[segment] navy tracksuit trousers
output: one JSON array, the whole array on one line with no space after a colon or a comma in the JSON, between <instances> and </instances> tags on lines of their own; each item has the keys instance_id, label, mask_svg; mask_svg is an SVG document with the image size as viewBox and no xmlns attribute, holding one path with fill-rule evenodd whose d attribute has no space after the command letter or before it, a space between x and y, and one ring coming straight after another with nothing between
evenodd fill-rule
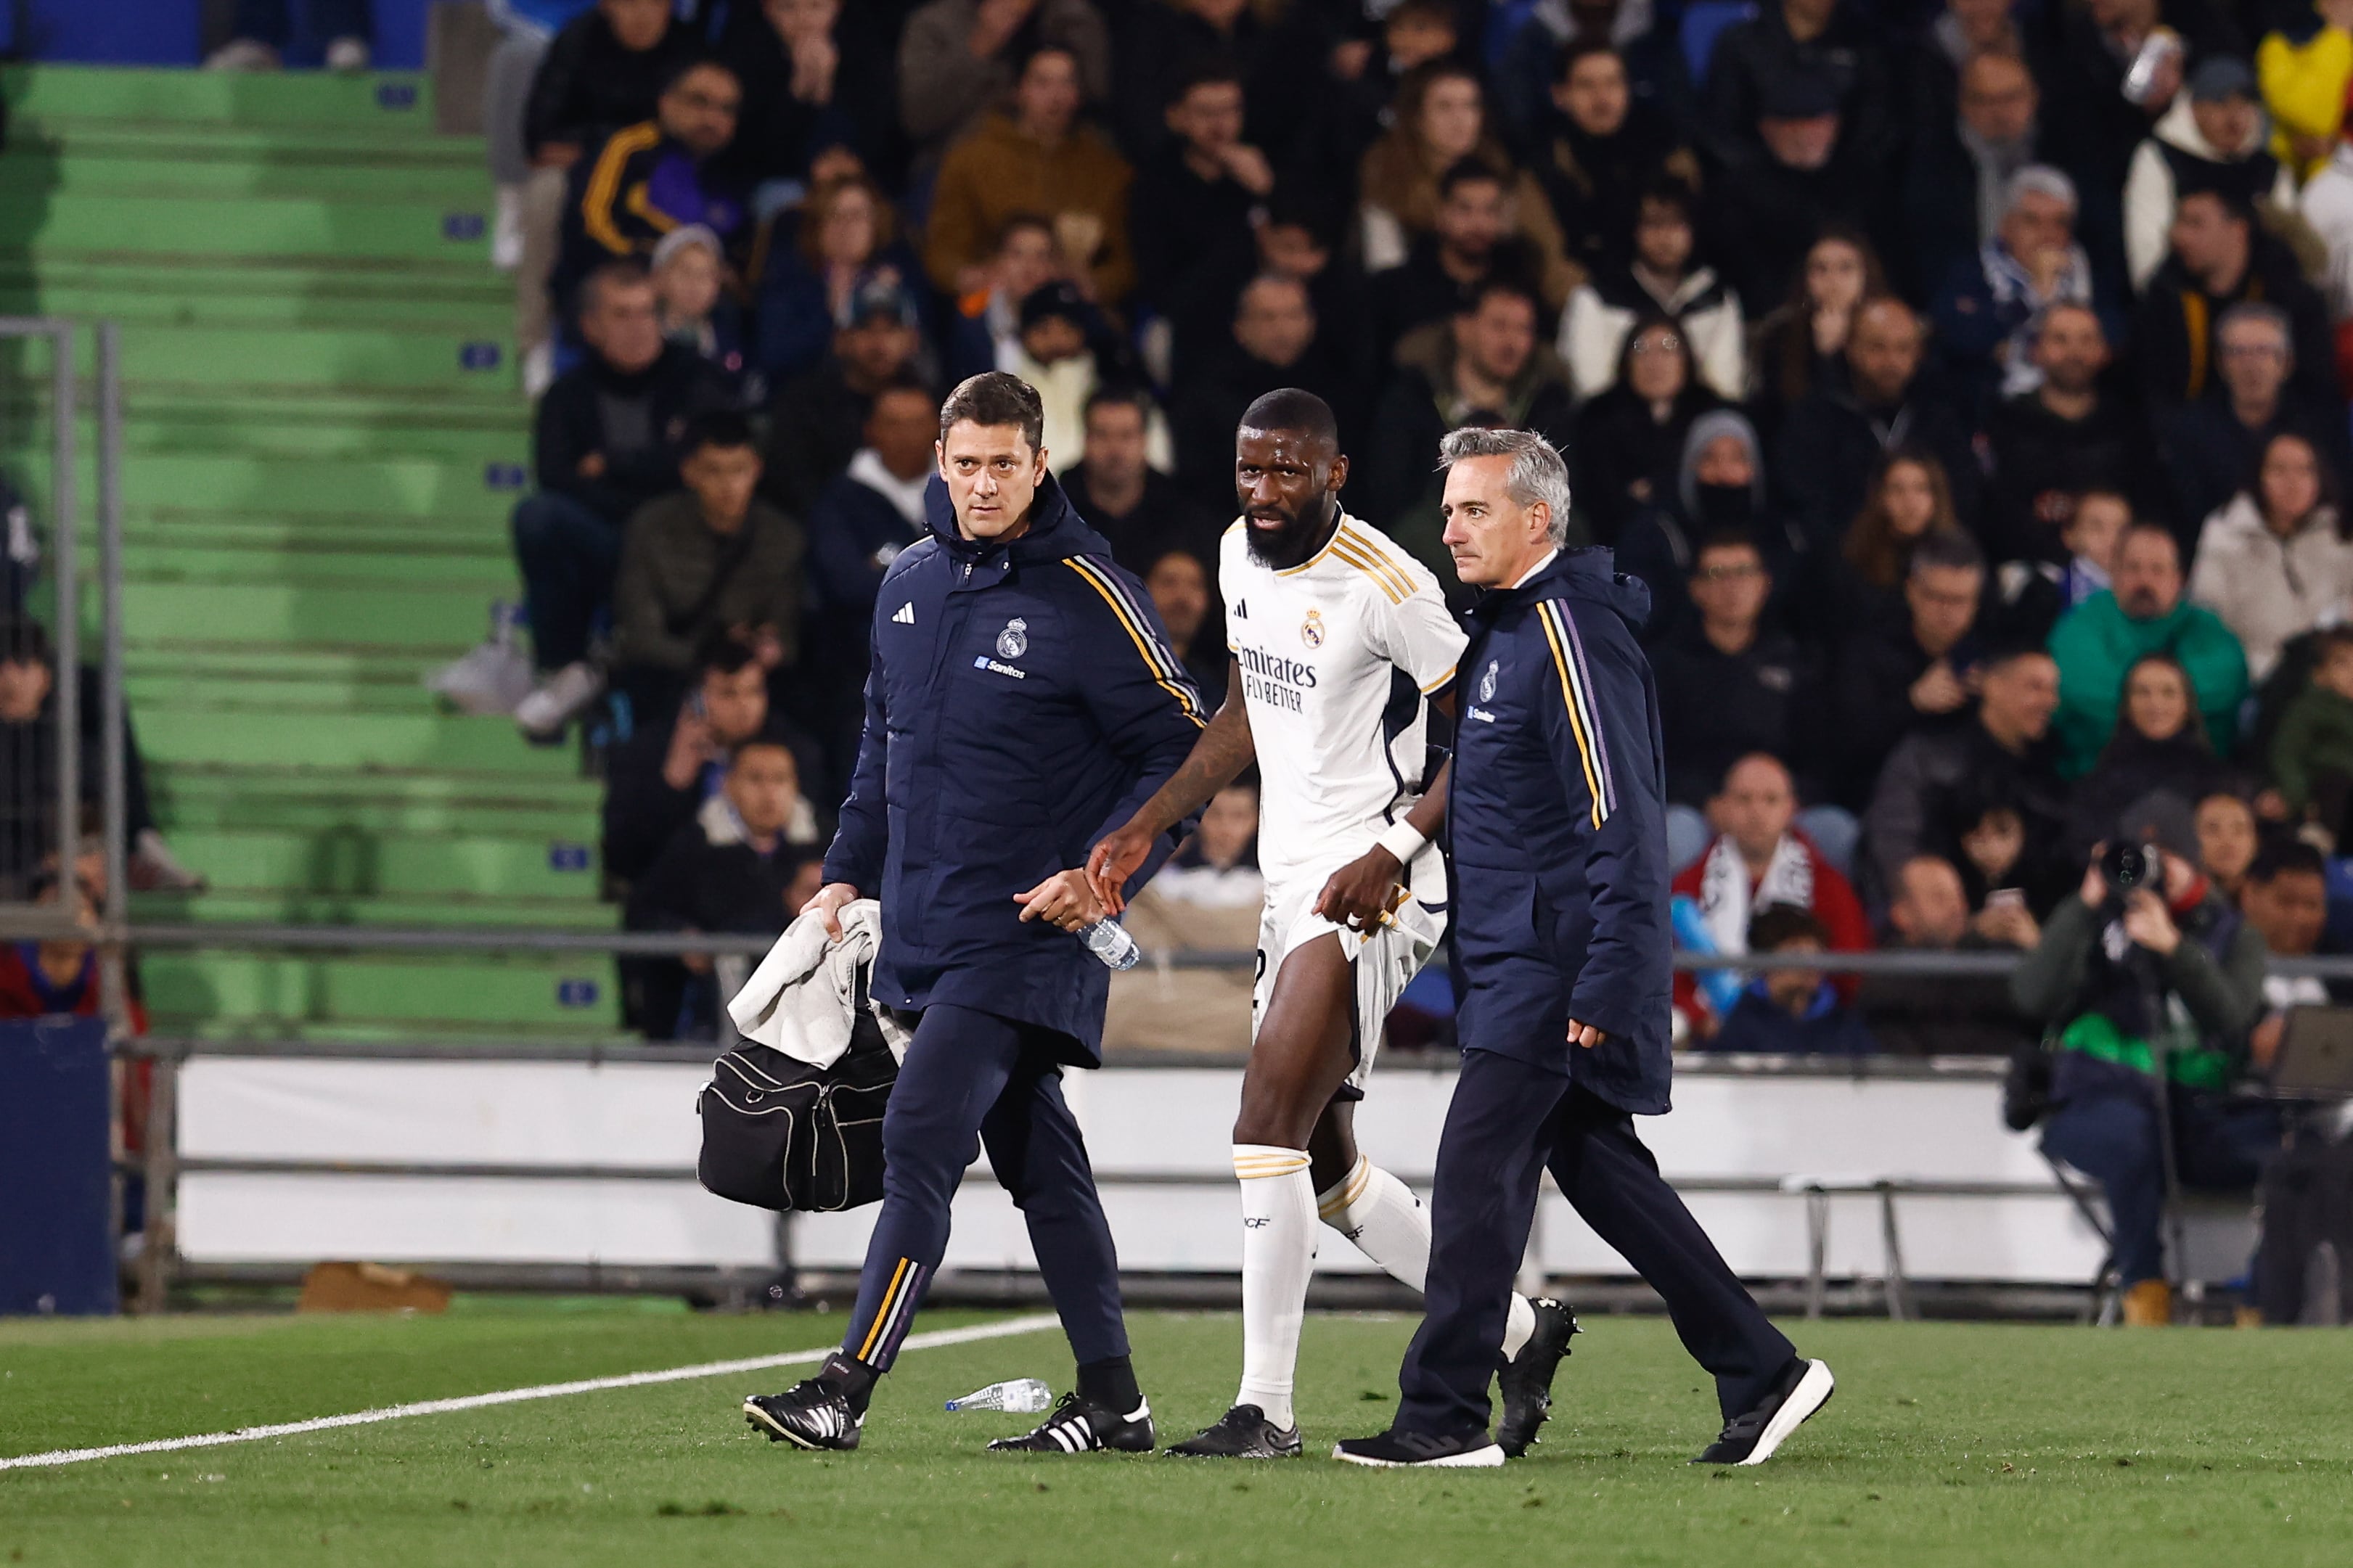
<instances>
[{"instance_id":1,"label":"navy tracksuit trousers","mask_svg":"<svg viewBox=\"0 0 2353 1568\"><path fill-rule=\"evenodd\" d=\"M978 1148L985 1145L994 1174L1023 1212L1042 1276L1081 1366L1127 1355L1114 1250L1079 1127L1065 1104L1050 1032L968 1007L942 1004L925 1008L907 1052L884 1118L885 1193L870 1242L844 1352L881 1371L889 1370L943 1256L949 1233L952 1199Z\"/></svg>"},{"instance_id":2,"label":"navy tracksuit trousers","mask_svg":"<svg viewBox=\"0 0 2353 1568\"><path fill-rule=\"evenodd\" d=\"M1405 1355L1398 1428L1447 1436L1485 1431L1491 1415L1487 1388L1495 1371L1513 1284L1531 1231L1542 1173L1547 1168L1577 1214L1662 1297L1687 1352L1716 1379L1719 1404L1726 1419L1758 1405L1796 1355L1794 1345L1771 1324L1659 1171L1627 1112L1575 1086L1564 1074L1486 1050L1466 1049L1438 1154L1430 1215L1432 1241L1423 1322Z\"/></svg>"}]
</instances>

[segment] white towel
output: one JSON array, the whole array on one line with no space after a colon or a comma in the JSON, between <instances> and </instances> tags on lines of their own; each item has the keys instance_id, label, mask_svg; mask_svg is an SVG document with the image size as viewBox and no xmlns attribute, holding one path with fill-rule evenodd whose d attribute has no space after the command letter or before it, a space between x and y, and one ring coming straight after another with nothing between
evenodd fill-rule
<instances>
[{"instance_id":1,"label":"white towel","mask_svg":"<svg viewBox=\"0 0 2353 1568\"><path fill-rule=\"evenodd\" d=\"M841 940L830 939L819 916L806 913L793 921L727 1006L730 1016L744 1040L770 1047L820 1069L832 1066L848 1050L853 1027L859 969L871 963L881 941L880 907L875 900L859 900L840 910ZM894 1057L902 1060L912 1034L887 1008L872 1009Z\"/></svg>"}]
</instances>

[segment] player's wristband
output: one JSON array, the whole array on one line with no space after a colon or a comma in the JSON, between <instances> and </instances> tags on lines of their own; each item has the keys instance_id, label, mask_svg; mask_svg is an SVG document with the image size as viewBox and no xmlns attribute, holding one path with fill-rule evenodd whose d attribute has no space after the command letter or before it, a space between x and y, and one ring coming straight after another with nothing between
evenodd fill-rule
<instances>
[{"instance_id":1,"label":"player's wristband","mask_svg":"<svg viewBox=\"0 0 2353 1568\"><path fill-rule=\"evenodd\" d=\"M1428 838L1413 827L1409 820L1400 820L1389 827L1377 841L1380 847L1391 854L1402 867L1410 864L1413 859L1429 843Z\"/></svg>"}]
</instances>

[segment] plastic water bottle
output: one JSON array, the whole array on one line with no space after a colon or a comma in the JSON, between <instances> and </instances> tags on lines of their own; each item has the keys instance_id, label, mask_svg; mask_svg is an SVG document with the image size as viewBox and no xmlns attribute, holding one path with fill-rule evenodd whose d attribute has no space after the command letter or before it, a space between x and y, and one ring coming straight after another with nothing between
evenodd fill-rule
<instances>
[{"instance_id":1,"label":"plastic water bottle","mask_svg":"<svg viewBox=\"0 0 2353 1568\"><path fill-rule=\"evenodd\" d=\"M991 1384L962 1398L946 1401L944 1407L947 1412L997 1411L1016 1413L1039 1413L1048 1409L1051 1402L1051 1391L1044 1381L1033 1378L1024 1378Z\"/></svg>"},{"instance_id":2,"label":"plastic water bottle","mask_svg":"<svg viewBox=\"0 0 2353 1568\"><path fill-rule=\"evenodd\" d=\"M1141 949L1133 938L1116 920L1103 919L1083 928L1077 933L1089 950L1109 968L1114 971L1124 971L1134 966L1141 957Z\"/></svg>"}]
</instances>

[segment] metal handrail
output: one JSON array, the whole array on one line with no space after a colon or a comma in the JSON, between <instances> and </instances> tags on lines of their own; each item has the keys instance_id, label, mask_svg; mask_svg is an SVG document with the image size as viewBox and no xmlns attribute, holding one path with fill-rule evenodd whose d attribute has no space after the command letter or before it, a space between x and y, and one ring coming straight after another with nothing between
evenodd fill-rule
<instances>
[{"instance_id":1,"label":"metal handrail","mask_svg":"<svg viewBox=\"0 0 2353 1568\"><path fill-rule=\"evenodd\" d=\"M0 940L87 940L108 945L248 951L575 952L657 957L692 955L765 956L776 939L761 934L538 930L473 926L420 927L252 923L101 922L84 928L31 909L0 910ZM1672 959L1677 972L1797 970L1865 976L2000 978L2021 963L2023 952L1897 950L1726 955L1677 950ZM1145 949L1144 963L1167 969L1223 969L1250 966L1256 955L1248 950ZM2268 958L2267 973L2353 981L2353 954Z\"/></svg>"}]
</instances>

